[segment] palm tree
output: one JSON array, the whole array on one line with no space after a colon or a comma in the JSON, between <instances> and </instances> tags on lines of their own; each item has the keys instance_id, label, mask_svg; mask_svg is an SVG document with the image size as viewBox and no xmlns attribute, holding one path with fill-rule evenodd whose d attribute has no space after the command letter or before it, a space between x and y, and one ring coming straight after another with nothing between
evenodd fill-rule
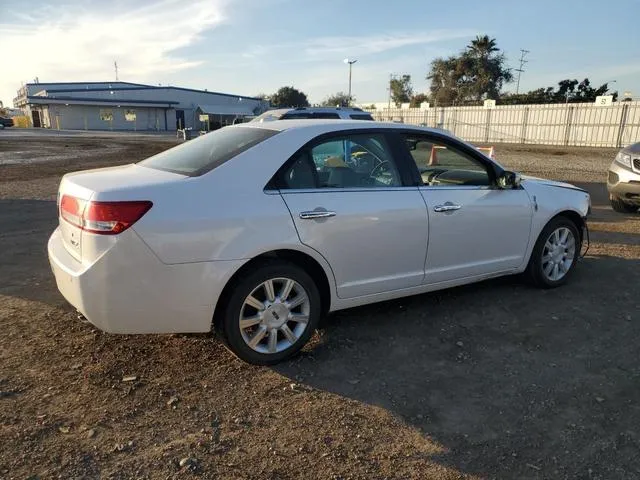
<instances>
[{"instance_id":1,"label":"palm tree","mask_svg":"<svg viewBox=\"0 0 640 480\"><path fill-rule=\"evenodd\" d=\"M476 57L485 58L489 57L493 53L499 51L495 38L491 38L487 35L482 36L478 35L467 47L471 54Z\"/></svg>"}]
</instances>

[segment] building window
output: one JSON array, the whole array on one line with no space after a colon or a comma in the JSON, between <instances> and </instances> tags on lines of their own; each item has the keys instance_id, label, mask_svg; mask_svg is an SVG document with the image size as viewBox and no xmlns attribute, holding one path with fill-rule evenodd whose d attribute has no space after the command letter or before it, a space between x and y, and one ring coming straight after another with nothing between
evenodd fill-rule
<instances>
[{"instance_id":1,"label":"building window","mask_svg":"<svg viewBox=\"0 0 640 480\"><path fill-rule=\"evenodd\" d=\"M100 109L100 119L103 121L109 121L109 122L113 120L113 114L111 109Z\"/></svg>"},{"instance_id":2,"label":"building window","mask_svg":"<svg viewBox=\"0 0 640 480\"><path fill-rule=\"evenodd\" d=\"M134 110L125 110L125 115L124 113L125 119L125 120L131 122L135 122L136 120L136 111Z\"/></svg>"}]
</instances>

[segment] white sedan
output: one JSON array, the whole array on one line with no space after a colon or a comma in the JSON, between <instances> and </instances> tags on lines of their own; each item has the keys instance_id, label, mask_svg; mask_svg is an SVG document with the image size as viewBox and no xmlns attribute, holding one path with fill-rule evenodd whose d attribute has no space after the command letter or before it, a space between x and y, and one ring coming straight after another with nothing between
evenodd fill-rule
<instances>
[{"instance_id":1,"label":"white sedan","mask_svg":"<svg viewBox=\"0 0 640 480\"><path fill-rule=\"evenodd\" d=\"M59 224L48 242L49 259L60 291L93 325L107 332L127 334L219 331L231 350L241 359L256 364L273 364L297 352L309 340L321 316L327 312L523 272L538 286L555 287L567 281L580 255L591 199L586 192L572 185L520 176L506 170L472 146L441 131L407 125L324 120L287 120L225 127L134 164L67 174L61 181L58 200Z\"/></svg>"}]
</instances>

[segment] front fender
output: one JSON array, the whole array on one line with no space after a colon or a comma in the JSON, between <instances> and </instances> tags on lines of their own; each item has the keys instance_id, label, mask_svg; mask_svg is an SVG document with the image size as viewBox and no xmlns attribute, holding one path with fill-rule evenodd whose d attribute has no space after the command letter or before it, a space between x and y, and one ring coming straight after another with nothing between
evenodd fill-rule
<instances>
[{"instance_id":1,"label":"front fender","mask_svg":"<svg viewBox=\"0 0 640 480\"><path fill-rule=\"evenodd\" d=\"M524 181L523 186L529 194L534 206L534 211L531 230L532 240L529 245L526 258L529 258L537 240L540 234L549 221L558 215L567 213L574 216L573 218L579 219L582 223L579 227L586 227L586 219L590 212L591 208L591 202L589 193L583 190L566 186L562 186L539 183L531 181Z\"/></svg>"}]
</instances>

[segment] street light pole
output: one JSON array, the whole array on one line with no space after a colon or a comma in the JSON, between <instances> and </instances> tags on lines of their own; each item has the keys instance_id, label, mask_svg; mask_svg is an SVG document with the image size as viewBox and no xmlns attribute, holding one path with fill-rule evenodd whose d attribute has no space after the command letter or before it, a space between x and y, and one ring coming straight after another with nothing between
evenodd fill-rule
<instances>
[{"instance_id":1,"label":"street light pole","mask_svg":"<svg viewBox=\"0 0 640 480\"><path fill-rule=\"evenodd\" d=\"M349 65L349 77L348 98L349 105L351 101L352 81L352 65L357 62L357 58L356 60L349 60L349 58L344 58L344 63Z\"/></svg>"}]
</instances>

